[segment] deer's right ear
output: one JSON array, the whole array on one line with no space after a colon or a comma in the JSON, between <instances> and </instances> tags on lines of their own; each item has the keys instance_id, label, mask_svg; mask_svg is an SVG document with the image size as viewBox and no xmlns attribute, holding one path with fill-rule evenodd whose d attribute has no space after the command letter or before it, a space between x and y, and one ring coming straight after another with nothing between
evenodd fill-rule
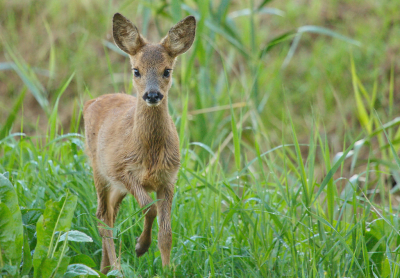
<instances>
[{"instance_id":1,"label":"deer's right ear","mask_svg":"<svg viewBox=\"0 0 400 278\"><path fill-rule=\"evenodd\" d=\"M131 55L135 55L139 49L145 45L145 40L141 37L139 32L136 26L132 24L129 20L119 13L116 13L113 18L113 34L114 40L117 46L122 50L127 53Z\"/></svg>"},{"instance_id":2,"label":"deer's right ear","mask_svg":"<svg viewBox=\"0 0 400 278\"><path fill-rule=\"evenodd\" d=\"M161 44L173 58L187 51L191 46L193 42L195 37L196 25L196 21L194 16L189 16L179 22L169 30L168 34L161 42Z\"/></svg>"}]
</instances>

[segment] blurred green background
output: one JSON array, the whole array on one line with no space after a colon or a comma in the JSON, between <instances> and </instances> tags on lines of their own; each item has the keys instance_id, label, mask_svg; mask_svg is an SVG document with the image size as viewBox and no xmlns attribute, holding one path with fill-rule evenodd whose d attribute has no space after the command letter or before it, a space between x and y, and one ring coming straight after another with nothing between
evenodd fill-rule
<instances>
[{"instance_id":1,"label":"blurred green background","mask_svg":"<svg viewBox=\"0 0 400 278\"><path fill-rule=\"evenodd\" d=\"M313 114L320 116L335 146L340 148L345 129L358 130L350 66L351 54L359 76L368 92L372 90L374 83L378 81L378 90L383 93L388 91L391 68L396 73L399 66L399 3L392 1L214 1L183 2L179 1L29 1L0 1L2 43L0 47L2 66L0 73L1 111L1 123L12 111L12 105L25 87L29 92L23 102L23 113L18 112L18 124L24 118L24 132L34 135L38 126L42 131L46 127L47 119L46 115L56 100L60 86L74 72L74 77L62 97L62 104L59 108L59 118L65 130L69 130L72 116L85 100L110 92L133 92L131 85L131 74L128 60L115 50L111 33L111 17L116 12L121 12L135 23L146 37L155 42L159 41L172 25L188 14L194 14L199 21L196 42L191 51L183 57L177 67L171 95L172 107L178 114L182 109L181 100L187 93L189 98L189 111L225 105L244 102L249 109L256 109L262 121L264 130L271 139L279 139L282 128L282 114L288 109L292 114L297 127L301 130L308 126ZM190 127L200 125L205 127L190 129L189 135L192 141L200 141L209 145L220 142L212 133L205 132L208 123L217 119L221 122L227 113L212 112L194 115ZM323 27L357 41L359 46L318 32L304 32L287 66L282 68L297 30L310 25ZM380 94L375 108L388 112L388 94ZM17 64L22 68L15 71L9 63ZM14 130L20 130L20 125L15 123ZM399 88L399 81L395 79L395 88Z\"/></svg>"},{"instance_id":2,"label":"blurred green background","mask_svg":"<svg viewBox=\"0 0 400 278\"><path fill-rule=\"evenodd\" d=\"M198 22L195 43L187 53L178 58L169 99L170 110L180 135L182 162L173 209L174 244L171 270L161 270L160 255L155 242L143 258L134 258L135 237L140 234L142 222L135 213L139 208L132 197L124 201L114 234L122 251L123 274L129 277L217 277L398 277L400 261L398 250L400 224L398 217L400 161L397 155L400 147L400 96L400 1L354 0L322 1L317 0L181 1L107 1L85 0L56 1L0 0L0 170L13 184L21 211L25 238L30 251L36 248L36 223L48 204L71 192L78 197L71 229L80 231L93 238L93 243L70 242L68 252L59 255L59 260L68 255L70 259L98 270L101 256L101 243L95 218L96 200L91 174L83 149L81 110L85 101L103 94L115 92L134 93L131 80L132 75L128 59L114 44L111 31L113 14L119 12L129 18L150 41L158 42L173 25L187 15L194 15ZM27 256L20 274L34 275ZM156 241L157 226L152 232Z\"/></svg>"}]
</instances>

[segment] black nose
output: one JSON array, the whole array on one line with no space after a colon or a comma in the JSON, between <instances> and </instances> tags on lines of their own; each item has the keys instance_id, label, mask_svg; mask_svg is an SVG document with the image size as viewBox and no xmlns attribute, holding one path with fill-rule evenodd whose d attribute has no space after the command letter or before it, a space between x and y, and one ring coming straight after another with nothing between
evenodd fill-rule
<instances>
[{"instance_id":1,"label":"black nose","mask_svg":"<svg viewBox=\"0 0 400 278\"><path fill-rule=\"evenodd\" d=\"M147 92L143 95L143 99L147 102L154 104L157 103L162 100L163 96L160 92L156 91L149 91L151 92Z\"/></svg>"}]
</instances>

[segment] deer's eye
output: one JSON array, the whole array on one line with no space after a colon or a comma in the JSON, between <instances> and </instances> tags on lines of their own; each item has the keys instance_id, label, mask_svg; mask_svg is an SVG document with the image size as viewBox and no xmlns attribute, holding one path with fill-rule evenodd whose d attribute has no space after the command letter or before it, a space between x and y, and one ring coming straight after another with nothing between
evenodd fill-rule
<instances>
[{"instance_id":1,"label":"deer's eye","mask_svg":"<svg viewBox=\"0 0 400 278\"><path fill-rule=\"evenodd\" d=\"M165 78L171 77L170 76L171 69L165 69L163 75L164 79Z\"/></svg>"},{"instance_id":2,"label":"deer's eye","mask_svg":"<svg viewBox=\"0 0 400 278\"><path fill-rule=\"evenodd\" d=\"M141 76L139 70L135 68L133 70L135 78L136 77L140 77Z\"/></svg>"}]
</instances>

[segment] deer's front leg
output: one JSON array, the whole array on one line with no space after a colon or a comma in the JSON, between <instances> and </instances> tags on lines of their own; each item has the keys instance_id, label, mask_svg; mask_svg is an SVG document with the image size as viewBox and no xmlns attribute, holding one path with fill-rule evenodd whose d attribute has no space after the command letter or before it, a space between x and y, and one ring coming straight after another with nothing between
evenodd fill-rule
<instances>
[{"instance_id":1,"label":"deer's front leg","mask_svg":"<svg viewBox=\"0 0 400 278\"><path fill-rule=\"evenodd\" d=\"M157 204L157 208L159 220L158 246L160 250L162 259L162 263L163 267L169 265L170 261L170 255L172 244L171 216L171 210L174 191L174 185L170 185L166 187L161 189L157 193L157 199L159 200Z\"/></svg>"},{"instance_id":2,"label":"deer's front leg","mask_svg":"<svg viewBox=\"0 0 400 278\"><path fill-rule=\"evenodd\" d=\"M142 212L145 214L144 227L142 233L138 239L137 238L137 243L135 247L136 255L139 257L146 253L151 243L151 233L152 225L154 220L157 215L157 212L155 204L153 204ZM131 194L134 196L141 208L145 207L154 201L153 200L146 191L141 185L140 183L136 182L132 182L132 186L130 189Z\"/></svg>"}]
</instances>

